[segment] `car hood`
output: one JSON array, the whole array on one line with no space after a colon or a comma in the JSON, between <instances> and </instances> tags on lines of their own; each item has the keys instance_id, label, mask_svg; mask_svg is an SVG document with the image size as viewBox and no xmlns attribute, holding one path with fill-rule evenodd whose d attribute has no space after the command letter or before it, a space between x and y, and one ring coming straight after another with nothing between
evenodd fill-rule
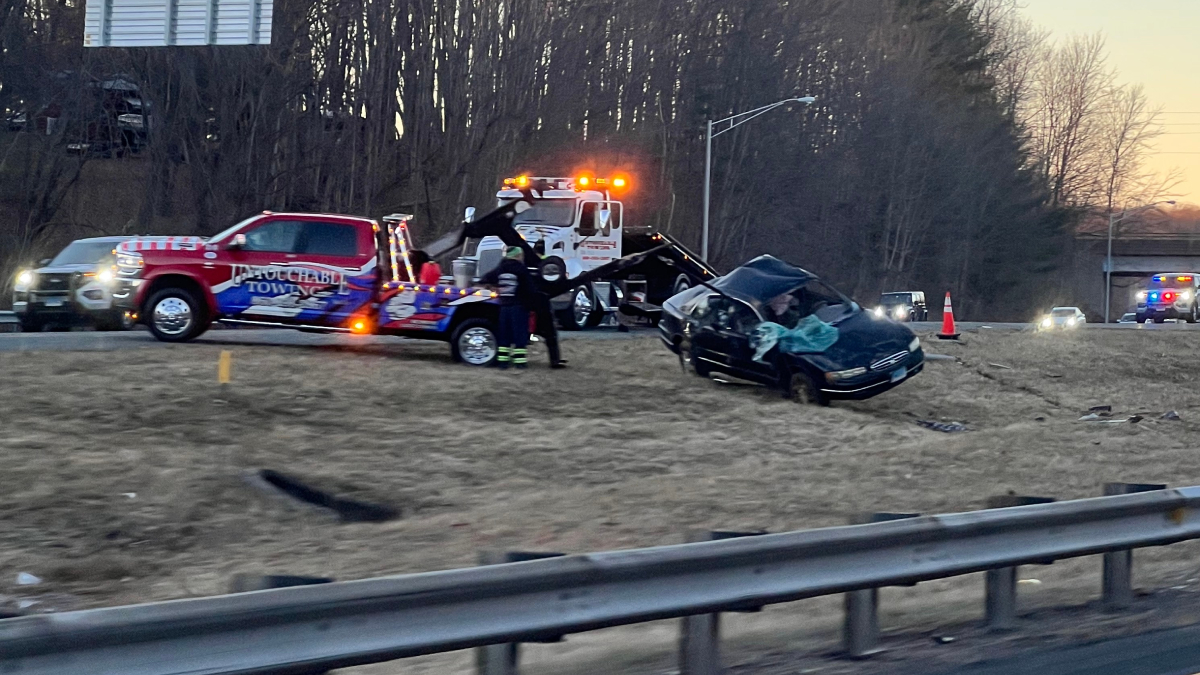
<instances>
[{"instance_id":1,"label":"car hood","mask_svg":"<svg viewBox=\"0 0 1200 675\"><path fill-rule=\"evenodd\" d=\"M869 313L859 310L835 324L839 334L838 340L825 352L818 354L793 354L788 356L806 360L826 371L843 370L860 367L866 367L883 358L907 351L915 335L908 327L892 321L873 317Z\"/></svg>"},{"instance_id":2,"label":"car hood","mask_svg":"<svg viewBox=\"0 0 1200 675\"><path fill-rule=\"evenodd\" d=\"M85 264L58 265L41 267L33 271L40 275L49 274L82 273L93 272L99 267L99 263L89 263Z\"/></svg>"}]
</instances>

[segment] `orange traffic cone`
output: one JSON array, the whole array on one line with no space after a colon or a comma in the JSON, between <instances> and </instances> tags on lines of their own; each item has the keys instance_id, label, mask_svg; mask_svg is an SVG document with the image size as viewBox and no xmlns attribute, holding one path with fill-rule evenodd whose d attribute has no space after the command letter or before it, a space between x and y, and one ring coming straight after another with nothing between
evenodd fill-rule
<instances>
[{"instance_id":1,"label":"orange traffic cone","mask_svg":"<svg viewBox=\"0 0 1200 675\"><path fill-rule=\"evenodd\" d=\"M946 292L943 313L943 319L941 332L937 336L939 339L948 340L956 339L960 336L956 329L951 300L950 292Z\"/></svg>"}]
</instances>

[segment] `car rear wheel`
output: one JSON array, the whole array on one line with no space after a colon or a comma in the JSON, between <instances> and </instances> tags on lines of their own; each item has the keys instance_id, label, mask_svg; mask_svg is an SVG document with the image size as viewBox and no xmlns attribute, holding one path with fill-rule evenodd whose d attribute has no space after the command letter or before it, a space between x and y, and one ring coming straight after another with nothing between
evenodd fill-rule
<instances>
[{"instance_id":1,"label":"car rear wheel","mask_svg":"<svg viewBox=\"0 0 1200 675\"><path fill-rule=\"evenodd\" d=\"M498 355L498 342L492 322L479 318L465 320L454 332L451 341L451 351L453 360L475 366L487 366L492 364Z\"/></svg>"},{"instance_id":2,"label":"car rear wheel","mask_svg":"<svg viewBox=\"0 0 1200 675\"><path fill-rule=\"evenodd\" d=\"M155 293L147 304L147 325L156 339L166 342L185 342L193 339L208 329L208 319L205 307L192 292L182 288L166 288Z\"/></svg>"},{"instance_id":3,"label":"car rear wheel","mask_svg":"<svg viewBox=\"0 0 1200 675\"><path fill-rule=\"evenodd\" d=\"M804 372L792 373L790 380L788 393L791 399L800 405L808 405L829 406L829 401L811 376Z\"/></svg>"}]
</instances>

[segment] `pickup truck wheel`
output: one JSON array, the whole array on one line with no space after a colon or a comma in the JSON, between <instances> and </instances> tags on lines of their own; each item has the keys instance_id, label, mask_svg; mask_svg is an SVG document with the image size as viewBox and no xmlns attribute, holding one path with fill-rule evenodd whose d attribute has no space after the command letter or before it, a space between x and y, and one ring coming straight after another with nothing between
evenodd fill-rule
<instances>
[{"instance_id":1,"label":"pickup truck wheel","mask_svg":"<svg viewBox=\"0 0 1200 675\"><path fill-rule=\"evenodd\" d=\"M151 332L158 340L166 342L185 342L195 338L207 328L207 320L205 308L190 291L182 288L167 288L155 293L146 305L147 323Z\"/></svg>"},{"instance_id":2,"label":"pickup truck wheel","mask_svg":"<svg viewBox=\"0 0 1200 675\"><path fill-rule=\"evenodd\" d=\"M466 320L455 329L451 341L451 352L453 360L475 366L488 366L494 362L498 354L498 343L495 333L495 326L485 319L475 318Z\"/></svg>"}]
</instances>

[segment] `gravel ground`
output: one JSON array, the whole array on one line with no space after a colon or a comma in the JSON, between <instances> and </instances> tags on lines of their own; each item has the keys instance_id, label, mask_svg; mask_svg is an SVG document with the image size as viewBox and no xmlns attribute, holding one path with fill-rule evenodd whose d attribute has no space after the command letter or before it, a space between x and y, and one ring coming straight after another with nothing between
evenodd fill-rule
<instances>
[{"instance_id":1,"label":"gravel ground","mask_svg":"<svg viewBox=\"0 0 1200 675\"><path fill-rule=\"evenodd\" d=\"M670 543L690 528L788 530L842 524L854 513L879 510L933 513L978 509L988 495L1014 493L1072 498L1098 495L1103 481L1200 484L1200 393L1190 386L1200 373L1187 332L1093 331L1054 335L985 331L966 335L964 344L926 342L929 349L955 359L932 361L918 378L870 401L804 409L764 389L690 379L654 338L566 342L573 369L550 372L539 351L530 372L515 374L451 365L443 345L408 342L359 348L233 346L233 383L215 383L219 346L198 344L126 352L0 353L2 429L0 438L0 605L34 601L33 610L98 606L219 594L237 572L307 574L346 579L472 565L481 548L577 552ZM591 672L668 667L673 627L657 624L574 637L562 644L527 648L529 673ZM755 649L832 649L840 614L832 597L729 620L731 658L751 659ZM918 632L979 615L980 581L971 577L885 592L884 626ZM390 504L403 514L390 522L351 524L251 485L245 474L262 467L281 471L342 495ZM1026 569L1043 583L1021 587L1030 608L1085 601L1098 585L1097 560ZM1197 547L1181 545L1139 554L1139 578L1148 584L1185 582ZM359 670L374 673L445 673L466 670L467 657L451 655ZM1110 404L1117 420L1137 412L1146 419L1134 425L1078 422L1090 406ZM947 435L918 427L916 419L963 422L971 431ZM19 571L43 578L37 586L16 585ZM1159 420L1166 410L1177 410L1183 421Z\"/></svg>"}]
</instances>

